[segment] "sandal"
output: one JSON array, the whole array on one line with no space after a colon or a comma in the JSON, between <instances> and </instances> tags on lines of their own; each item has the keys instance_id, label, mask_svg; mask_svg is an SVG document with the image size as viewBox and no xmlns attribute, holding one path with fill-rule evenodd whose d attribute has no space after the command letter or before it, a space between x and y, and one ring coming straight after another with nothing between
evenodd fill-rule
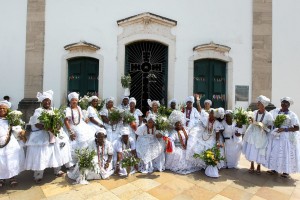
<instances>
[{"instance_id":1,"label":"sandal","mask_svg":"<svg viewBox=\"0 0 300 200\"><path fill-rule=\"evenodd\" d=\"M285 173L284 173L280 176L283 178L289 178L289 174Z\"/></svg>"},{"instance_id":2,"label":"sandal","mask_svg":"<svg viewBox=\"0 0 300 200\"><path fill-rule=\"evenodd\" d=\"M268 169L267 174L272 175L276 174L277 172L274 170L269 170Z\"/></svg>"},{"instance_id":3,"label":"sandal","mask_svg":"<svg viewBox=\"0 0 300 200\"><path fill-rule=\"evenodd\" d=\"M251 168L247 171L251 174L255 173L254 172L254 169L251 169Z\"/></svg>"},{"instance_id":4,"label":"sandal","mask_svg":"<svg viewBox=\"0 0 300 200\"><path fill-rule=\"evenodd\" d=\"M11 178L9 179L10 181L10 187L16 187L18 184L17 180L15 178Z\"/></svg>"},{"instance_id":5,"label":"sandal","mask_svg":"<svg viewBox=\"0 0 300 200\"><path fill-rule=\"evenodd\" d=\"M4 179L0 179L0 188L2 188L5 184L5 180Z\"/></svg>"},{"instance_id":6,"label":"sandal","mask_svg":"<svg viewBox=\"0 0 300 200\"><path fill-rule=\"evenodd\" d=\"M62 177L65 173L62 171L60 171L56 174L54 175L57 177Z\"/></svg>"}]
</instances>

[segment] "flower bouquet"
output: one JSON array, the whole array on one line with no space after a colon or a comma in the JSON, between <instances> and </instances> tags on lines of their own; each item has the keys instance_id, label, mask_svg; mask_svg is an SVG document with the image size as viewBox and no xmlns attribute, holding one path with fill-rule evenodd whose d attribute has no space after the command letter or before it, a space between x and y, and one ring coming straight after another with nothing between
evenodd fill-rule
<instances>
[{"instance_id":1,"label":"flower bouquet","mask_svg":"<svg viewBox=\"0 0 300 200\"><path fill-rule=\"evenodd\" d=\"M121 77L121 82L122 86L124 89L125 90L124 93L125 96L129 96L130 94L131 78L131 76L129 75L125 76L127 75L125 75Z\"/></svg>"},{"instance_id":2,"label":"flower bouquet","mask_svg":"<svg viewBox=\"0 0 300 200\"><path fill-rule=\"evenodd\" d=\"M236 108L233 113L233 119L236 121L237 127L241 128L244 125L248 125L249 123L249 115L247 111L242 108Z\"/></svg>"},{"instance_id":3,"label":"flower bouquet","mask_svg":"<svg viewBox=\"0 0 300 200\"><path fill-rule=\"evenodd\" d=\"M49 135L49 141L50 143L54 143L55 141L55 137L57 137L59 135L61 127L63 126L63 120L65 117L65 116L62 110L53 108L55 109L51 110L48 110L50 111L44 110L38 118L43 125L45 130L48 131Z\"/></svg>"},{"instance_id":4,"label":"flower bouquet","mask_svg":"<svg viewBox=\"0 0 300 200\"><path fill-rule=\"evenodd\" d=\"M79 106L80 106L82 110L87 110L87 109L89 105L89 101L87 100L89 100L89 96L87 95L85 95L79 99Z\"/></svg>"},{"instance_id":5,"label":"flower bouquet","mask_svg":"<svg viewBox=\"0 0 300 200\"><path fill-rule=\"evenodd\" d=\"M122 168L126 168L127 174L129 177L131 170L131 168L136 165L140 162L140 159L131 154L131 149L125 149L123 152L123 157L121 161L121 164Z\"/></svg>"},{"instance_id":6,"label":"flower bouquet","mask_svg":"<svg viewBox=\"0 0 300 200\"><path fill-rule=\"evenodd\" d=\"M96 108L98 112L101 111L105 104L105 101L102 101L100 98L98 102L97 108Z\"/></svg>"},{"instance_id":7,"label":"flower bouquet","mask_svg":"<svg viewBox=\"0 0 300 200\"><path fill-rule=\"evenodd\" d=\"M83 148L85 149L77 149L76 148L75 153L77 156L78 160L78 164L80 172L81 172L80 179L79 183L82 184L88 184L87 180L86 179L87 175L89 170L94 170L95 165L93 161L94 157L95 155L96 157L96 151L94 150L90 150L87 148Z\"/></svg>"},{"instance_id":8,"label":"flower bouquet","mask_svg":"<svg viewBox=\"0 0 300 200\"><path fill-rule=\"evenodd\" d=\"M173 110L164 106L159 106L158 111L159 114L163 116L169 117Z\"/></svg>"},{"instance_id":9,"label":"flower bouquet","mask_svg":"<svg viewBox=\"0 0 300 200\"><path fill-rule=\"evenodd\" d=\"M26 142L26 132L23 130L25 123L21 118L23 114L21 111L15 110L14 111L10 110L9 109L6 119L7 119L9 124L12 128L12 132L17 140L23 140L21 141Z\"/></svg>"},{"instance_id":10,"label":"flower bouquet","mask_svg":"<svg viewBox=\"0 0 300 200\"><path fill-rule=\"evenodd\" d=\"M137 126L135 120L135 118L130 112L126 111L124 112L123 113L123 123L125 126L130 125L131 128L135 131L137 130Z\"/></svg>"},{"instance_id":11,"label":"flower bouquet","mask_svg":"<svg viewBox=\"0 0 300 200\"><path fill-rule=\"evenodd\" d=\"M217 148L216 146L203 152L199 154L194 154L193 158L199 158L203 160L207 166L205 170L205 173L207 176L216 178L220 176L219 175L217 165L221 160L225 160L225 158L221 156L221 153L218 147Z\"/></svg>"},{"instance_id":12,"label":"flower bouquet","mask_svg":"<svg viewBox=\"0 0 300 200\"><path fill-rule=\"evenodd\" d=\"M113 132L114 130L115 132L117 124L121 119L122 121L122 113L121 111L117 109L113 109L110 113L109 111L108 118L111 124Z\"/></svg>"},{"instance_id":13,"label":"flower bouquet","mask_svg":"<svg viewBox=\"0 0 300 200\"><path fill-rule=\"evenodd\" d=\"M280 128L284 123L287 118L288 120L288 116L284 114L278 114L274 122L275 129L272 131L272 135L273 135L278 139L279 139L280 133L278 132L278 128Z\"/></svg>"},{"instance_id":14,"label":"flower bouquet","mask_svg":"<svg viewBox=\"0 0 300 200\"><path fill-rule=\"evenodd\" d=\"M155 121L155 125L157 130L163 135L163 140L165 141L166 145L166 153L171 153L173 152L172 143L169 137L168 136L168 132L167 132L171 127L171 126L170 122L166 116L158 115L158 116Z\"/></svg>"}]
</instances>

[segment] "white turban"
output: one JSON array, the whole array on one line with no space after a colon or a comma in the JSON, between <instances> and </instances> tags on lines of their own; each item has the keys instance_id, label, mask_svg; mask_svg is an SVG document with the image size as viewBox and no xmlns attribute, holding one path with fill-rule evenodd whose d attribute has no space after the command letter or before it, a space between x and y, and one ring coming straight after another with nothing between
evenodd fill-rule
<instances>
[{"instance_id":1,"label":"white turban","mask_svg":"<svg viewBox=\"0 0 300 200\"><path fill-rule=\"evenodd\" d=\"M270 102L270 99L262 95L261 95L259 96L258 96L256 100L257 100L257 101L262 103L264 107L268 106Z\"/></svg>"},{"instance_id":2,"label":"white turban","mask_svg":"<svg viewBox=\"0 0 300 200\"><path fill-rule=\"evenodd\" d=\"M209 103L211 107L212 105L212 101L208 99L207 98L204 102L204 104Z\"/></svg>"},{"instance_id":3,"label":"white turban","mask_svg":"<svg viewBox=\"0 0 300 200\"><path fill-rule=\"evenodd\" d=\"M106 103L109 103L107 102L112 101L114 103L115 100L114 97L110 97L106 99Z\"/></svg>"},{"instance_id":4,"label":"white turban","mask_svg":"<svg viewBox=\"0 0 300 200\"><path fill-rule=\"evenodd\" d=\"M229 115L233 114L233 111L231 110L226 110L225 113L225 115L229 114Z\"/></svg>"},{"instance_id":5,"label":"white turban","mask_svg":"<svg viewBox=\"0 0 300 200\"><path fill-rule=\"evenodd\" d=\"M173 103L177 104L177 100L175 98L171 100L170 100L168 104L170 108L171 104L171 103L175 102Z\"/></svg>"},{"instance_id":6,"label":"white turban","mask_svg":"<svg viewBox=\"0 0 300 200\"><path fill-rule=\"evenodd\" d=\"M0 105L6 106L7 108L11 108L11 103L6 100L2 101L0 101Z\"/></svg>"},{"instance_id":7,"label":"white turban","mask_svg":"<svg viewBox=\"0 0 300 200\"><path fill-rule=\"evenodd\" d=\"M100 99L96 96L91 96L90 98L89 96L88 102L91 102L95 99L99 100Z\"/></svg>"},{"instance_id":8,"label":"white turban","mask_svg":"<svg viewBox=\"0 0 300 200\"><path fill-rule=\"evenodd\" d=\"M156 115L152 114L148 114L148 117L147 115L146 119L148 122L151 118L154 122L156 119Z\"/></svg>"},{"instance_id":9,"label":"white turban","mask_svg":"<svg viewBox=\"0 0 300 200\"><path fill-rule=\"evenodd\" d=\"M147 101L149 106L152 108L153 104L157 104L159 108L160 105L159 101L155 100L151 101L149 98Z\"/></svg>"},{"instance_id":10,"label":"white turban","mask_svg":"<svg viewBox=\"0 0 300 200\"><path fill-rule=\"evenodd\" d=\"M224 119L225 113L225 112L224 108L220 107L221 108L214 109L214 117L222 119Z\"/></svg>"},{"instance_id":11,"label":"white turban","mask_svg":"<svg viewBox=\"0 0 300 200\"><path fill-rule=\"evenodd\" d=\"M121 135L128 135L129 137L130 133L129 127L123 127L120 132L121 132Z\"/></svg>"},{"instance_id":12,"label":"white turban","mask_svg":"<svg viewBox=\"0 0 300 200\"><path fill-rule=\"evenodd\" d=\"M284 101L288 101L290 104L291 105L295 102L291 99L293 98L288 97L284 97L280 99L280 102Z\"/></svg>"},{"instance_id":13,"label":"white turban","mask_svg":"<svg viewBox=\"0 0 300 200\"><path fill-rule=\"evenodd\" d=\"M73 92L68 95L68 99L70 102L73 98L78 100L79 98L79 94L75 92Z\"/></svg>"},{"instance_id":14,"label":"white turban","mask_svg":"<svg viewBox=\"0 0 300 200\"><path fill-rule=\"evenodd\" d=\"M52 101L53 99L53 94L54 94L52 90L47 90L49 91L41 92L43 93L38 92L36 98L37 96L38 102L42 102L43 100L48 98L49 99Z\"/></svg>"},{"instance_id":15,"label":"white turban","mask_svg":"<svg viewBox=\"0 0 300 200\"><path fill-rule=\"evenodd\" d=\"M136 99L133 97L132 96L129 100L129 105L132 101L136 106Z\"/></svg>"},{"instance_id":16,"label":"white turban","mask_svg":"<svg viewBox=\"0 0 300 200\"><path fill-rule=\"evenodd\" d=\"M122 102L124 99L128 99L129 101L129 97L124 95L121 99Z\"/></svg>"},{"instance_id":17,"label":"white turban","mask_svg":"<svg viewBox=\"0 0 300 200\"><path fill-rule=\"evenodd\" d=\"M194 103L195 102L194 97L195 96L188 96L185 101L185 103L190 102Z\"/></svg>"},{"instance_id":18,"label":"white turban","mask_svg":"<svg viewBox=\"0 0 300 200\"><path fill-rule=\"evenodd\" d=\"M102 134L107 135L106 130L103 128L99 128L95 135L96 135L97 137L98 133L104 133Z\"/></svg>"},{"instance_id":19,"label":"white turban","mask_svg":"<svg viewBox=\"0 0 300 200\"><path fill-rule=\"evenodd\" d=\"M181 122L183 125L185 122L185 117L184 115L181 111L175 110L170 114L169 119L170 122L174 127L177 122Z\"/></svg>"}]
</instances>

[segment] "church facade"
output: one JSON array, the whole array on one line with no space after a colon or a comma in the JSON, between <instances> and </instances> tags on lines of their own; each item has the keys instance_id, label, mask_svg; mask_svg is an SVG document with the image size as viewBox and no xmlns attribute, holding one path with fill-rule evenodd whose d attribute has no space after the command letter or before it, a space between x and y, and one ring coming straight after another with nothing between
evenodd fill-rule
<instances>
[{"instance_id":1,"label":"church facade","mask_svg":"<svg viewBox=\"0 0 300 200\"><path fill-rule=\"evenodd\" d=\"M132 79L131 93L137 100L137 106L142 110L147 109L146 99L158 100L166 105L169 100L175 98L180 102L184 102L185 97L197 93L202 95L202 103L207 98L212 100L214 107L223 107L227 109L238 107L248 107L258 95L262 94L270 98L273 104L280 106L279 101L282 96L290 96L296 101L291 109L300 114L300 95L296 92L299 84L298 74L297 50L299 53L300 14L297 13L300 3L295 0L278 1L264 0L222 1L218 0L164 1L115 0L111 1L97 0L13 0L2 2L0 8L2 29L0 33L0 66L2 73L0 95L11 95L14 106L33 103L37 92L52 89L54 93L54 107L67 103L67 93L74 91L79 92L81 96L94 93L104 99L113 95L119 103L123 92L120 80L122 75L130 75Z\"/></svg>"}]
</instances>

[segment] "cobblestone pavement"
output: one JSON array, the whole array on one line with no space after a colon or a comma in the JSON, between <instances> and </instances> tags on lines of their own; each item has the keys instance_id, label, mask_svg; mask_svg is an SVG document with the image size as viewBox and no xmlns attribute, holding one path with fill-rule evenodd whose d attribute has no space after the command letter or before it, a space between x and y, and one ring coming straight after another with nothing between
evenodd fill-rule
<instances>
[{"instance_id":1,"label":"cobblestone pavement","mask_svg":"<svg viewBox=\"0 0 300 200\"><path fill-rule=\"evenodd\" d=\"M43 182L39 185L34 184L32 177L33 173L27 171L18 176L19 184L16 188L11 188L7 185L0 189L0 200L36 200L40 199L59 200L65 200L70 199L75 200L79 199L90 200L94 199L115 200L125 200L129 199L138 200L138 199L145 200L164 199L168 200L193 199L201 200L210 199L218 200L233 199L247 199L258 200L269 199L271 200L300 199L300 174L293 175L287 179L282 178L277 175L268 175L262 167L262 175L248 174L248 168L250 163L241 157L240 165L240 169L221 169L219 179L209 178L204 175L204 170L187 175L180 175L169 172L156 172L148 175L137 173L128 177L121 177L113 176L108 180L98 180L92 181L87 185L74 185L71 180L66 177L55 178L52 169L46 170Z\"/></svg>"}]
</instances>

